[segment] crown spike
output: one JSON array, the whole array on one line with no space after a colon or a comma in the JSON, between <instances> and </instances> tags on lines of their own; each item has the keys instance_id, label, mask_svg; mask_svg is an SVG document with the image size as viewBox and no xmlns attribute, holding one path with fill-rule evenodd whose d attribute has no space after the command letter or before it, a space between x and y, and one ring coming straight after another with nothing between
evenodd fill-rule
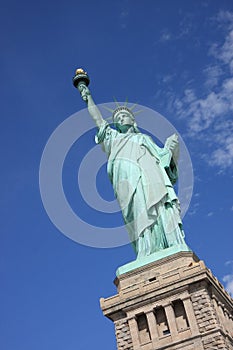
<instances>
[{"instance_id":1,"label":"crown spike","mask_svg":"<svg viewBox=\"0 0 233 350\"><path fill-rule=\"evenodd\" d=\"M124 104L125 107L127 107L128 103L128 98L127 96Z\"/></svg>"},{"instance_id":2,"label":"crown spike","mask_svg":"<svg viewBox=\"0 0 233 350\"><path fill-rule=\"evenodd\" d=\"M115 97L113 97L115 103L117 107L120 107L120 105L118 101L117 101Z\"/></svg>"},{"instance_id":3,"label":"crown spike","mask_svg":"<svg viewBox=\"0 0 233 350\"><path fill-rule=\"evenodd\" d=\"M106 106L103 106L103 108L112 113L114 112L114 109L112 109Z\"/></svg>"},{"instance_id":4,"label":"crown spike","mask_svg":"<svg viewBox=\"0 0 233 350\"><path fill-rule=\"evenodd\" d=\"M135 115L139 114L140 113L144 111L142 110L137 110L139 111L135 111L134 114Z\"/></svg>"},{"instance_id":5,"label":"crown spike","mask_svg":"<svg viewBox=\"0 0 233 350\"><path fill-rule=\"evenodd\" d=\"M135 103L135 105L134 103L132 107L130 107L128 108L132 111L138 104L139 103Z\"/></svg>"}]
</instances>

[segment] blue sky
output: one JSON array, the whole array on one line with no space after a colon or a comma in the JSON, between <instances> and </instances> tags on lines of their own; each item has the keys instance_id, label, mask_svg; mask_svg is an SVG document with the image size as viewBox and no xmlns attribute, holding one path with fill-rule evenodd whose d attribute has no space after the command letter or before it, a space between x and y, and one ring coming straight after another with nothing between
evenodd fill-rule
<instances>
[{"instance_id":1,"label":"blue sky","mask_svg":"<svg viewBox=\"0 0 233 350\"><path fill-rule=\"evenodd\" d=\"M1 106L2 134L0 139L2 152L1 183L1 241L0 268L1 288L0 343L3 350L55 349L116 348L113 324L103 316L99 306L99 298L116 294L113 281L117 267L135 258L130 245L108 249L94 248L78 244L64 236L51 222L43 206L39 189L39 166L43 150L51 134L66 118L86 107L73 87L71 79L77 67L85 67L91 78L91 89L96 103L107 103L113 101L113 95L121 102L126 98L157 111L173 124L184 140L191 157L194 171L194 188L192 201L184 221L187 242L192 249L207 265L228 290L233 293L232 219L233 207L232 196L233 134L233 3L229 0L215 1L143 0L95 1L19 1L11 0L1 4ZM78 215L77 169L84 150L74 145L66 160L64 168L64 189ZM98 189L105 199L112 199L112 192L105 172L102 168L98 177L103 179L104 189ZM86 134L82 144L90 148L94 147L92 131Z\"/></svg>"}]
</instances>

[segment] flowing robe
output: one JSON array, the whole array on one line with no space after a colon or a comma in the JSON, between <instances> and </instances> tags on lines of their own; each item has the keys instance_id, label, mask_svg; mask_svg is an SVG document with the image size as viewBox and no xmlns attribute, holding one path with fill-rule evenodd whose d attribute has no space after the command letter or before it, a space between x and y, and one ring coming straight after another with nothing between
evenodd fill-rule
<instances>
[{"instance_id":1,"label":"flowing robe","mask_svg":"<svg viewBox=\"0 0 233 350\"><path fill-rule=\"evenodd\" d=\"M178 142L174 151L172 151L166 147L162 148L158 147L149 136L138 132L132 133L120 133L116 130L112 129L106 121L100 128L96 136L96 143L101 143L103 150L107 153L108 159L107 171L114 190L115 195L119 203L130 238L136 252L141 256L147 255L170 246L184 243L184 235L182 229L182 225L179 213L179 202L172 185L177 181L177 170L174 160L174 158L177 153Z\"/></svg>"}]
</instances>

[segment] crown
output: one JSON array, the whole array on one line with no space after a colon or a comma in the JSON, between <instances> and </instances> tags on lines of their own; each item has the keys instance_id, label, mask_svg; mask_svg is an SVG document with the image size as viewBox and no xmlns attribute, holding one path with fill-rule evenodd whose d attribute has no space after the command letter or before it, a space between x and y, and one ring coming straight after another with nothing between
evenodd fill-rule
<instances>
[{"instance_id":1,"label":"crown","mask_svg":"<svg viewBox=\"0 0 233 350\"><path fill-rule=\"evenodd\" d=\"M112 116L107 118L106 120L109 120L111 118L113 121L114 123L114 120L117 114L121 111L125 111L129 114L132 119L135 119L135 115L141 112L142 111L137 111L133 112L132 110L137 106L137 103L136 103L132 106L127 108L128 100L127 98L124 104L125 105L120 105L118 101L114 98L115 103L117 108L115 109L108 108L107 106L104 106L104 108L112 113Z\"/></svg>"},{"instance_id":2,"label":"crown","mask_svg":"<svg viewBox=\"0 0 233 350\"><path fill-rule=\"evenodd\" d=\"M112 116L113 122L115 118L118 113L122 111L126 111L130 116L133 120L134 118L134 112L133 114L132 110L125 106L120 106L116 108L113 112Z\"/></svg>"}]
</instances>

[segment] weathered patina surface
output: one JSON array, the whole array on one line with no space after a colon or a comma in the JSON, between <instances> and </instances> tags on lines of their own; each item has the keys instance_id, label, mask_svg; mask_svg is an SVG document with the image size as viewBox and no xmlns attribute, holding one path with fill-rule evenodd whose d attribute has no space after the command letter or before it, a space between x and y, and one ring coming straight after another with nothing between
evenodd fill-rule
<instances>
[{"instance_id":1,"label":"weathered patina surface","mask_svg":"<svg viewBox=\"0 0 233 350\"><path fill-rule=\"evenodd\" d=\"M79 70L76 73L74 86L78 88L83 99L87 104L89 112L97 126L98 130L95 141L101 145L108 158L108 174L114 189L115 194L121 208L126 227L129 233L132 244L139 259L164 249L178 245L185 245L184 236L180 214L179 201L173 187L177 180L177 164L179 152L179 146L178 137L175 133L167 139L163 148L158 147L154 142L151 137L140 132L136 124L132 110L126 106L118 106L113 112L113 122L116 128L112 128L107 121L103 119L98 107L95 105L88 87L89 79L86 72Z\"/></svg>"}]
</instances>

